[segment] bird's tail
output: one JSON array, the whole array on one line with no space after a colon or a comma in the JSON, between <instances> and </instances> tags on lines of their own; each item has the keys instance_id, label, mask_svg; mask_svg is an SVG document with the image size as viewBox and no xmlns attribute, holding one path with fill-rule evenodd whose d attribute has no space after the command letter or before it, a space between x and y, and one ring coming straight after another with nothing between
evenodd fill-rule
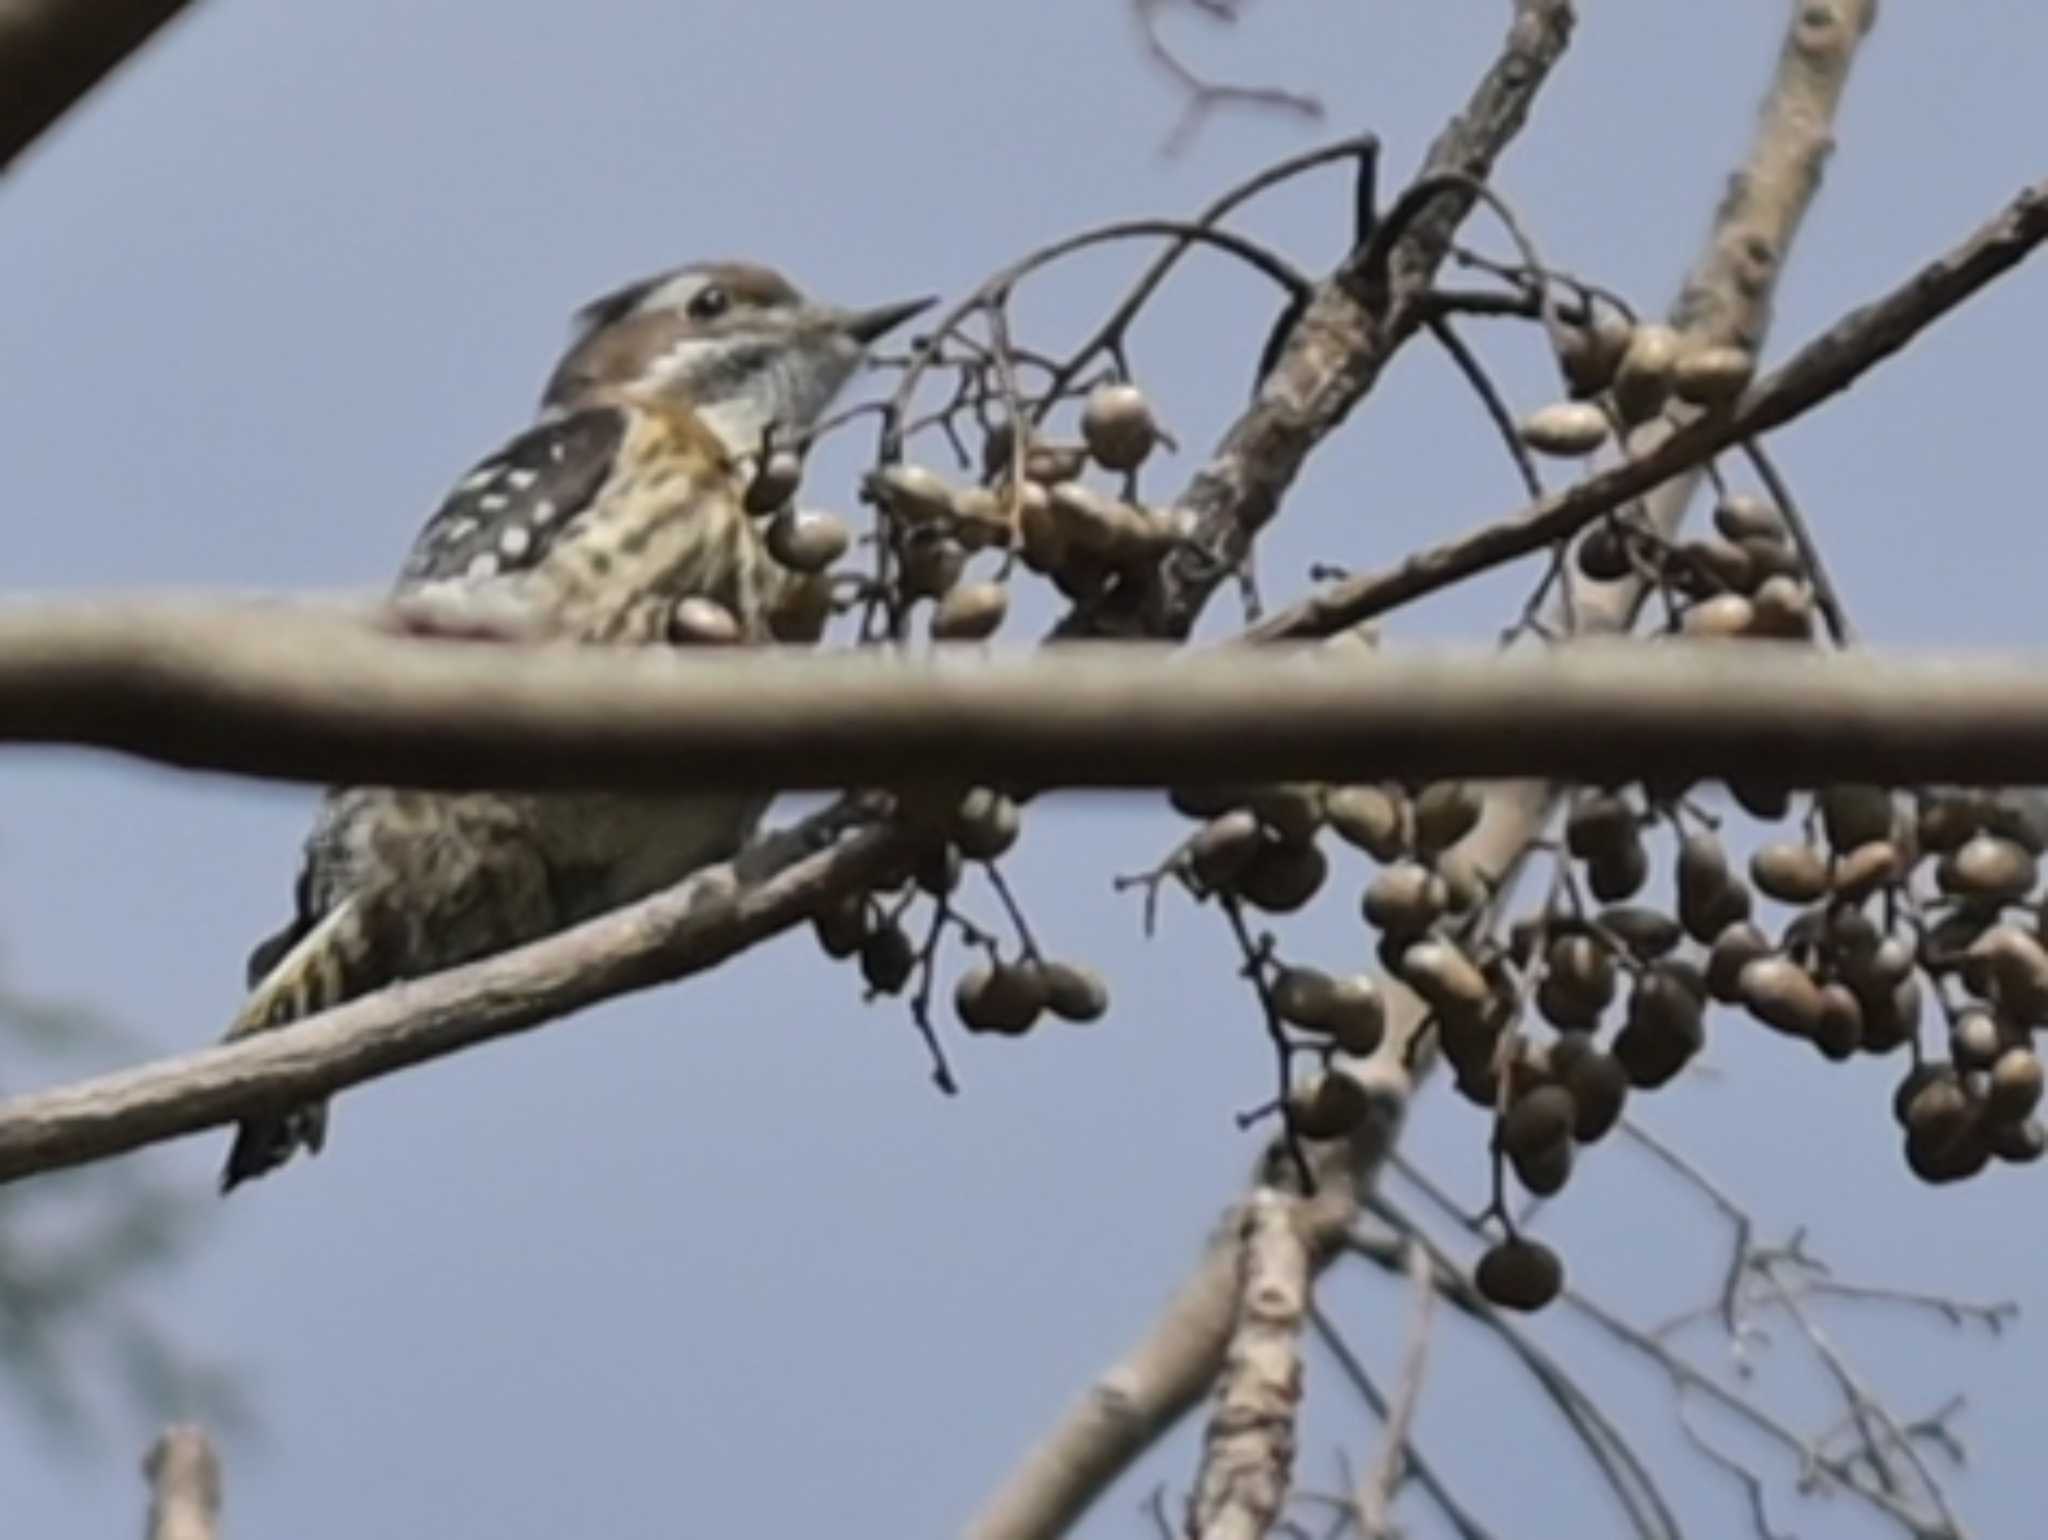
<instances>
[{"instance_id":1,"label":"bird's tail","mask_svg":"<svg viewBox=\"0 0 2048 1540\"><path fill-rule=\"evenodd\" d=\"M334 907L288 945L277 944L275 960L265 955L272 947L259 948L251 963L263 973L253 981L250 996L224 1036L227 1042L283 1026L343 1002L380 982L367 971L373 953L360 899L351 898ZM220 1180L223 1193L286 1162L300 1147L317 1154L325 1140L326 1108L324 1101L263 1114L241 1123Z\"/></svg>"}]
</instances>

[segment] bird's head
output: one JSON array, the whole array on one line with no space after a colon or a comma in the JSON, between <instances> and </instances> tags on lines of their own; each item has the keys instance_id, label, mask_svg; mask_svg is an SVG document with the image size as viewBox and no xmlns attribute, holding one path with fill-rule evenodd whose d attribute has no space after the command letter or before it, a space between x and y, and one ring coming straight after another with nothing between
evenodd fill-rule
<instances>
[{"instance_id":1,"label":"bird's head","mask_svg":"<svg viewBox=\"0 0 2048 1540\"><path fill-rule=\"evenodd\" d=\"M735 453L753 450L770 424L798 430L815 422L854 372L868 345L933 302L926 298L853 311L810 300L779 274L763 266L738 262L710 262L685 267L631 284L588 304L577 314L572 342L549 382L542 403L547 410L569 410L609 393L632 393L693 410Z\"/></svg>"}]
</instances>

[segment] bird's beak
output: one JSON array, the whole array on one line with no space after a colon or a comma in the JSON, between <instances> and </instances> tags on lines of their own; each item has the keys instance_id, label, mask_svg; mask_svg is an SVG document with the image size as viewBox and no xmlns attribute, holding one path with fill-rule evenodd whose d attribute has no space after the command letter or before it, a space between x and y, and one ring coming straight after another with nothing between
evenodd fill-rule
<instances>
[{"instance_id":1,"label":"bird's beak","mask_svg":"<svg viewBox=\"0 0 2048 1540\"><path fill-rule=\"evenodd\" d=\"M937 302L937 296L927 296L894 303L844 314L839 325L845 333L863 345L872 343L905 321L929 308Z\"/></svg>"}]
</instances>

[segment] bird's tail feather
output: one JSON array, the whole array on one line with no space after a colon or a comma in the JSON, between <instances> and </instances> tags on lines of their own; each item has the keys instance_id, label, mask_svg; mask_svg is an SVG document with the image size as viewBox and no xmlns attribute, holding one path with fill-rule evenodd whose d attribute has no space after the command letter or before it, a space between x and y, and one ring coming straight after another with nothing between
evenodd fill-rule
<instances>
[{"instance_id":1,"label":"bird's tail feather","mask_svg":"<svg viewBox=\"0 0 2048 1540\"><path fill-rule=\"evenodd\" d=\"M375 985L365 966L372 954L360 899L350 898L335 907L292 943L253 986L249 997L225 1034L227 1042L279 1027L337 1005ZM326 1106L318 1103L251 1118L240 1124L220 1182L223 1193L286 1162L300 1147L317 1154L325 1139Z\"/></svg>"}]
</instances>

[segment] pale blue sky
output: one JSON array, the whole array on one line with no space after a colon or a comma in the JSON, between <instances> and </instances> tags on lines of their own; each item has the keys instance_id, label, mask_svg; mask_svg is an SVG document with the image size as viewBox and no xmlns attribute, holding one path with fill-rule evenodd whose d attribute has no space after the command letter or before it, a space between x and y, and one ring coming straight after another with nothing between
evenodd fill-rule
<instances>
[{"instance_id":1,"label":"pale blue sky","mask_svg":"<svg viewBox=\"0 0 2048 1540\"><path fill-rule=\"evenodd\" d=\"M1064 799L1038 807L1013 871L1047 942L1112 968L1117 1007L1100 1028L950 1044L967 1093L938 1099L907 1021L793 937L694 985L639 997L343 1098L328 1154L236 1197L157 1304L190 1340L247 1368L266 1436L228 1449L230 1533L242 1540L424 1534L951 1533L1018 1453L1156 1308L1253 1152L1230 1113L1262 1097L1267 1055L1212 916L1174 904L1149 948L1108 874L1150 864L1174 829L1149 801ZM0 184L0 460L9 471L7 589L381 584L450 478L522 422L575 305L617 281L691 257L749 254L847 303L964 287L1024 247L1106 217L1190 209L1264 161L1361 126L1385 137L1390 179L1404 175L1495 46L1506 5L1262 0L1240 32L1187 34L1205 67L1321 93L1331 122L1224 117L1176 162L1154 154L1177 104L1142 62L1116 4L915 0L887 6L658 0L269 6L209 0ZM234 1009L246 947L283 915L309 794L53 753L0 758L0 936L23 983L100 1005L165 1053L209 1041ZM2039 645L2038 378L2048 267L2037 263L1777 445L1865 631L1886 642ZM1786 9L1774 0L1587 2L1578 40L1500 176L1551 258L1661 306L1745 137ZM2041 173L2048 15L2032 4L1891 2L1850 91L1838 157L1782 292L1775 352L1893 282ZM2037 1171L1929 1193L1902 1173L1887 1104L1896 1064L1836 1069L1727 1019L1714 1052L1728 1076L1661 1096L1650 1112L1781 1230L1798 1221L1855 1277L2042 1303ZM1363 565L1512 505L1515 483L1450 369L1418 345L1306 477L1263 564L1276 593L1320 559ZM1614 1532L1608 1510L1502 1358L1453 1327L1436 1358L1420 1428L1476 1510L1504 1534ZM1984 1534L2021 1534L2038 1512L2035 1401L2048 1353L2038 1322L1994 1346L1868 1313L1841 1321L1912 1415L1962 1387L1979 1464L1957 1489ZM1652 1316L1708 1292L1722 1239L1710 1218L1619 1149L1597 1151L1545 1224L1584 1285ZM1135 357L1184 442L1206 446L1241 402L1272 297L1216 260L1196 260ZM142 1429L105 1461L57 1453L0 1402L0 1494L19 1533L98 1537L136 1525ZM1594 1375L1671 1475L1698 1535L1739 1533L1739 1494L1684 1454L1659 1386L1602 1356ZM1254 225L1310 268L1340 251L1347 190L1332 176L1262 204ZM1091 325L1134 253L1079 264L1025 298L1022 335L1058 343ZM1432 1091L1410 1144L1461 1195L1481 1194L1485 1121ZM1339 1446L1360 1457L1373 1432L1317 1359L1301 1465L1327 1486ZM1403 1307L1385 1281L1351 1279L1327 1296L1375 1361L1390 1361ZM1136 1534L1143 1493L1194 1469L1187 1429L1097 1509L1088 1536ZM1438 604L1398 630L1490 634L1521 590L1523 573ZM1355 910L1339 896L1283 931L1301 956L1362 961ZM1503 331L1472 329L1524 406L1551 388L1539 361ZM152 1155L165 1180L203 1191L225 1146L214 1136ZM1779 1513L1808 1538L1871 1532L1841 1503ZM844 503L851 443L819 467L810 496ZM1531 1493L1556 1489L1559 1521L1532 1528ZM1580 1351L1584 1330L1545 1318L1540 1336Z\"/></svg>"}]
</instances>

